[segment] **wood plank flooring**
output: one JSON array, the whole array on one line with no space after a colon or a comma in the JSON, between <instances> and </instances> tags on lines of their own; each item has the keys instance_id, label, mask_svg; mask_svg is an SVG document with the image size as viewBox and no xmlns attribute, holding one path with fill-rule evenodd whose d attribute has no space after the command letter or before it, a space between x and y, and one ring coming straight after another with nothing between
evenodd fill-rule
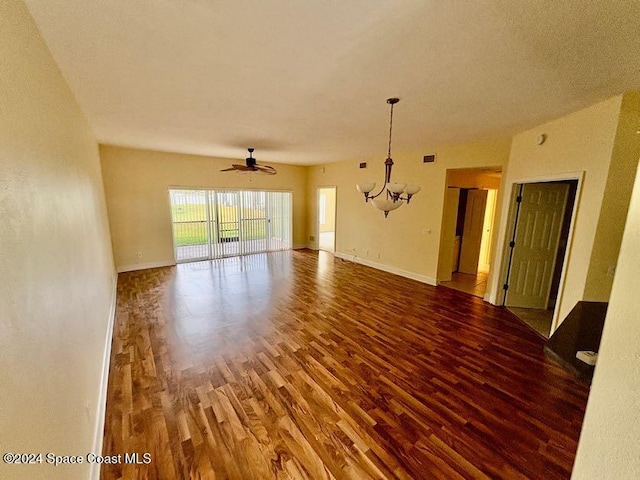
<instances>
[{"instance_id":1,"label":"wood plank flooring","mask_svg":"<svg viewBox=\"0 0 640 480\"><path fill-rule=\"evenodd\" d=\"M152 460L148 465L103 464L102 479L473 479L502 478L569 479L589 390L542 353L543 341L504 310L484 303L481 299L446 288L433 287L367 267L338 260L323 252L291 251L120 274L109 384L104 455L150 452Z\"/></svg>"}]
</instances>

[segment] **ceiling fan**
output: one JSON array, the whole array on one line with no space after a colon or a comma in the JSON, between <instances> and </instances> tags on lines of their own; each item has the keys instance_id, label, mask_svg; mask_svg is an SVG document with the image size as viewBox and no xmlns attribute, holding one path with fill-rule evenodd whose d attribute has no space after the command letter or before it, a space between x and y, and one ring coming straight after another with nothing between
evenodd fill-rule
<instances>
[{"instance_id":1,"label":"ceiling fan","mask_svg":"<svg viewBox=\"0 0 640 480\"><path fill-rule=\"evenodd\" d=\"M248 148L250 156L246 158L246 165L237 164L233 164L231 168L223 169L220 171L237 171L242 173L249 172L254 172L258 173L263 174L273 175L277 173L273 167L265 165L257 165L256 160L252 156L255 149L253 148Z\"/></svg>"}]
</instances>

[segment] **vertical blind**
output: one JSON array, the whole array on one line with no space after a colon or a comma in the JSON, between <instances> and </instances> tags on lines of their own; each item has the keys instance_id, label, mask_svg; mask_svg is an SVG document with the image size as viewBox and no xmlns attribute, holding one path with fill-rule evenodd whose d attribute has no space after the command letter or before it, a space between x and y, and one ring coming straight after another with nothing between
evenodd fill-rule
<instances>
[{"instance_id":1,"label":"vertical blind","mask_svg":"<svg viewBox=\"0 0 640 480\"><path fill-rule=\"evenodd\" d=\"M292 238L292 193L285 192L244 190L240 191L214 190L169 189L173 231L174 253L176 262L184 262L219 258L290 249Z\"/></svg>"}]
</instances>

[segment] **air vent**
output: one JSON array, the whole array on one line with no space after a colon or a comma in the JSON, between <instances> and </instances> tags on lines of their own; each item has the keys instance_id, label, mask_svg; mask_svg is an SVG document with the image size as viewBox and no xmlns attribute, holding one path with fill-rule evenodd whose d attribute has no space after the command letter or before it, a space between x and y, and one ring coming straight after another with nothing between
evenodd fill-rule
<instances>
[{"instance_id":1,"label":"air vent","mask_svg":"<svg viewBox=\"0 0 640 480\"><path fill-rule=\"evenodd\" d=\"M358 167L362 169L367 167L367 163L366 162L362 162L358 165L360 166Z\"/></svg>"},{"instance_id":2,"label":"air vent","mask_svg":"<svg viewBox=\"0 0 640 480\"><path fill-rule=\"evenodd\" d=\"M425 155L423 158L423 163L434 163L436 155L435 154L431 154L429 155Z\"/></svg>"}]
</instances>

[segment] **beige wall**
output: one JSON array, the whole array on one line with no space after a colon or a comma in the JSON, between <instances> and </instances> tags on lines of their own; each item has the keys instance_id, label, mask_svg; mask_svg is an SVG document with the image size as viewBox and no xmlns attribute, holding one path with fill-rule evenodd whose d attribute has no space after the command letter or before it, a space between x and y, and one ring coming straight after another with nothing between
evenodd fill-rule
<instances>
[{"instance_id":1,"label":"beige wall","mask_svg":"<svg viewBox=\"0 0 640 480\"><path fill-rule=\"evenodd\" d=\"M0 3L0 57L2 61L0 82L0 267L0 452L55 452L61 455L85 455L93 449L104 355L115 279L97 145L90 129L23 3L8 1ZM21 466L0 463L0 479L86 479L89 474L89 465L54 468L46 464Z\"/></svg>"},{"instance_id":2,"label":"beige wall","mask_svg":"<svg viewBox=\"0 0 640 480\"><path fill-rule=\"evenodd\" d=\"M638 450L640 443L640 329L637 324L640 317L640 303L636 295L640 289L640 194L640 174L636 178L621 247L596 368L589 398L572 476L574 480L591 479L640 479L640 457Z\"/></svg>"},{"instance_id":3,"label":"beige wall","mask_svg":"<svg viewBox=\"0 0 640 480\"><path fill-rule=\"evenodd\" d=\"M584 299L592 301L608 301L614 277L612 270L616 265L627 212L640 155L640 136L637 132L640 127L640 91L627 92L623 97L616 135L601 208L585 286Z\"/></svg>"},{"instance_id":4,"label":"beige wall","mask_svg":"<svg viewBox=\"0 0 640 480\"><path fill-rule=\"evenodd\" d=\"M501 172L488 173L478 169L451 169L447 171L447 185L451 187L466 188L493 189L498 189L500 186L501 176Z\"/></svg>"},{"instance_id":5,"label":"beige wall","mask_svg":"<svg viewBox=\"0 0 640 480\"><path fill-rule=\"evenodd\" d=\"M573 239L570 249L570 258L567 266L565 287L559 308L559 320L564 319L576 302L582 299L595 237L597 221L604 195L607 176L615 138L622 97L618 96L596 104L584 109L514 136L507 171L502 175L505 186L504 198L510 198L513 183L531 181L547 181L551 176L584 171L584 179L578 201ZM504 242L509 202L504 201L497 246L501 252ZM490 299L499 303L502 297L497 298L499 278L495 274L490 280ZM547 141L537 146L536 137L543 133L547 134ZM497 261L501 256L495 255Z\"/></svg>"},{"instance_id":6,"label":"beige wall","mask_svg":"<svg viewBox=\"0 0 640 480\"><path fill-rule=\"evenodd\" d=\"M169 187L233 188L245 189L286 190L293 191L293 239L294 247L306 245L307 220L306 167L269 163L279 170L275 176L253 174L244 175L233 172L219 172L231 164L243 161L182 154L133 149L100 145L100 151L116 267L119 271L163 265L173 264L174 260L170 210L168 192ZM143 253L142 260L137 257L138 251Z\"/></svg>"},{"instance_id":7,"label":"beige wall","mask_svg":"<svg viewBox=\"0 0 640 480\"><path fill-rule=\"evenodd\" d=\"M508 160L510 144L509 138L455 146L445 145L434 148L426 146L422 154L418 152L410 154L400 152L395 154L392 181L417 183L423 188L412 200L410 205L405 205L393 212L385 219L382 212L365 203L363 195L354 188L357 183L376 181L379 185L384 175L384 151L377 159L362 159L326 164L309 168L309 195L315 196L315 189L320 186L337 185L336 253L340 255L355 256L357 260L384 266L392 271L408 274L429 283L434 283L436 278L447 169L495 166L502 167ZM422 159L424 152L435 152L438 160L433 164L423 164ZM317 224L315 204L308 212L311 226ZM367 160L368 168L359 170L358 163ZM309 235L315 235L312 228Z\"/></svg>"}]
</instances>

